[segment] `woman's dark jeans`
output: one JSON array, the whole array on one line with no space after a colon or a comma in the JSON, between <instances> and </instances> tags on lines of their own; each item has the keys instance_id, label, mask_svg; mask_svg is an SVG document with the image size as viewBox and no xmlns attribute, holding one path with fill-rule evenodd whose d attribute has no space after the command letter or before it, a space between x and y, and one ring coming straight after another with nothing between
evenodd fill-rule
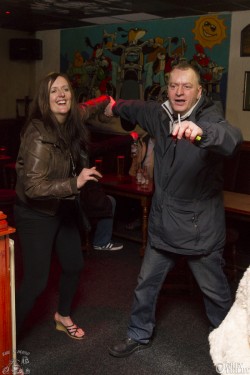
<instances>
[{"instance_id":1,"label":"woman's dark jeans","mask_svg":"<svg viewBox=\"0 0 250 375\"><path fill-rule=\"evenodd\" d=\"M74 202L64 202L61 206L57 215L52 216L35 211L23 204L16 204L14 208L15 220L18 236L20 241L23 260L23 279L17 293L16 301L17 317L17 331L19 330L23 321L32 308L37 298L45 288L47 284L50 268L52 250L55 249L62 269L60 278L59 295L58 312L63 316L69 316L71 312L71 307L78 283L79 278L83 265L83 258L81 246L81 240L76 219L77 216Z\"/></svg>"}]
</instances>

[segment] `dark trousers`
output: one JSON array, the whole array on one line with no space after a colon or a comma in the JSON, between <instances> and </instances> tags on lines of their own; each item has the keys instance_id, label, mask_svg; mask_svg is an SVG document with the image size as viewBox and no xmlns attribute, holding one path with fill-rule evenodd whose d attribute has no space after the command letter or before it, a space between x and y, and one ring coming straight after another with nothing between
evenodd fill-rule
<instances>
[{"instance_id":1,"label":"dark trousers","mask_svg":"<svg viewBox=\"0 0 250 375\"><path fill-rule=\"evenodd\" d=\"M127 335L134 340L143 343L147 343L152 336L155 325L155 314L157 299L163 283L168 273L174 266L177 259L177 255L155 249L148 243L138 279L138 283L134 293L134 297ZM224 261L222 255L224 249L218 249L210 254L202 256L191 256L187 257L187 262L202 292L207 316L212 327L218 327L227 314L232 304L231 293L226 276L223 271Z\"/></svg>"},{"instance_id":2,"label":"dark trousers","mask_svg":"<svg viewBox=\"0 0 250 375\"><path fill-rule=\"evenodd\" d=\"M60 278L58 312L63 316L69 316L71 312L71 307L77 286L81 270L83 266L83 259L80 235L78 227L76 210L74 202L66 202L61 205L60 210L56 216L51 216L37 212L22 204L16 204L14 210L16 227L21 246L23 261L23 280L17 292L16 301L17 331L19 331L24 320L32 308L37 298L45 288L47 284L50 268L52 250L55 249L62 269Z\"/></svg>"}]
</instances>

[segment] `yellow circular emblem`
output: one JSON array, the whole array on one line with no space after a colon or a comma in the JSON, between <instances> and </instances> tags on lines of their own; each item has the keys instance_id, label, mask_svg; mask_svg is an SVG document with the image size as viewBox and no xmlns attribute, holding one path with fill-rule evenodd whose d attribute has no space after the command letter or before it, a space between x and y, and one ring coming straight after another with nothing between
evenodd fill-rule
<instances>
[{"instance_id":1,"label":"yellow circular emblem","mask_svg":"<svg viewBox=\"0 0 250 375\"><path fill-rule=\"evenodd\" d=\"M195 40L198 40L200 44L204 47L212 48L215 44L220 44L222 40L226 38L226 27L223 20L218 18L217 16L213 16L207 15L209 16L201 16L195 23L195 27L192 31L195 35Z\"/></svg>"}]
</instances>

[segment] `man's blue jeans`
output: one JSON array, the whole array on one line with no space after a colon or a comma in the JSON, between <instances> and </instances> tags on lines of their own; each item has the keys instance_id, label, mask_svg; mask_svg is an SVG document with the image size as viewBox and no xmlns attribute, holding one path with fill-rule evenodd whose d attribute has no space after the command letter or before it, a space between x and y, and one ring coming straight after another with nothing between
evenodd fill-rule
<instances>
[{"instance_id":1,"label":"man's blue jeans","mask_svg":"<svg viewBox=\"0 0 250 375\"><path fill-rule=\"evenodd\" d=\"M155 325L155 313L157 298L167 274L175 265L178 255L152 248L148 243L138 279L138 283L134 293L134 299L127 334L127 336L138 342L147 343L152 336ZM206 312L208 318L212 327L218 327L228 312L232 304L231 297L231 292L225 275L223 271L224 261L222 255L224 249L219 249L214 252L205 256L188 256L187 261L189 266L203 294Z\"/></svg>"},{"instance_id":2,"label":"man's blue jeans","mask_svg":"<svg viewBox=\"0 0 250 375\"><path fill-rule=\"evenodd\" d=\"M93 241L93 245L96 246L104 246L108 244L111 241L113 229L113 219L115 211L116 203L116 201L114 197L108 195L109 199L111 200L112 206L112 217L104 218L99 219L97 223L94 235Z\"/></svg>"}]
</instances>

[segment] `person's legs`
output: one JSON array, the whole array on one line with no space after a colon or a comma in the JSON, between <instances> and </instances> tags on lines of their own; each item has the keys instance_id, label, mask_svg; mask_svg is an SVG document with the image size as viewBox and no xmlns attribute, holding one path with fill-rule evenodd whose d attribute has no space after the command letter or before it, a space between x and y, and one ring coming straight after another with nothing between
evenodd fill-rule
<instances>
[{"instance_id":1,"label":"person's legs","mask_svg":"<svg viewBox=\"0 0 250 375\"><path fill-rule=\"evenodd\" d=\"M143 343L147 343L152 336L155 325L155 312L158 295L168 272L174 267L176 260L176 256L173 254L151 248L149 244L147 245L143 261L138 280L137 286L134 292L134 299L127 332L127 336L137 342Z\"/></svg>"},{"instance_id":2,"label":"person's legs","mask_svg":"<svg viewBox=\"0 0 250 375\"><path fill-rule=\"evenodd\" d=\"M81 246L81 240L79 231L77 225L73 216L69 214L62 220L59 232L58 232L55 245L59 260L62 268L62 272L60 277L59 298L58 309L58 313L63 316L69 316L71 313L71 308L73 300L77 287L81 271L83 267L83 256Z\"/></svg>"},{"instance_id":3,"label":"person's legs","mask_svg":"<svg viewBox=\"0 0 250 375\"><path fill-rule=\"evenodd\" d=\"M23 261L23 279L20 287L17 292L16 298L17 332L19 333L24 320L32 308L37 298L46 287L49 273L52 248L57 229L58 229L60 222L59 218L39 213L26 207L17 205L14 210L15 214L15 221L20 242Z\"/></svg>"},{"instance_id":4,"label":"person's legs","mask_svg":"<svg viewBox=\"0 0 250 375\"><path fill-rule=\"evenodd\" d=\"M232 304L231 293L228 282L223 270L224 263L223 256L223 249L219 249L205 256L196 257L192 258L193 257L188 258L188 264L203 294L206 312L208 318L213 328L218 327L227 314Z\"/></svg>"},{"instance_id":5,"label":"person's legs","mask_svg":"<svg viewBox=\"0 0 250 375\"><path fill-rule=\"evenodd\" d=\"M60 212L61 218L61 223L57 235L55 243L55 247L61 266L62 270L60 278L59 295L58 309L54 316L56 327L57 330L65 332L69 336L74 339L83 339L85 335L84 331L73 322L71 318L71 309L78 283L81 271L83 267L83 256L81 246L81 238L77 221L76 222L75 206L68 202L63 202Z\"/></svg>"},{"instance_id":6,"label":"person's legs","mask_svg":"<svg viewBox=\"0 0 250 375\"><path fill-rule=\"evenodd\" d=\"M145 349L151 345L150 339L151 339L155 325L155 313L157 298L160 290L167 274L173 267L175 263L176 257L173 255L164 251L160 251L153 248L148 244L145 253L140 273L138 279L138 283L134 293L134 299L127 332L127 338L121 341L112 347L109 348L109 354L110 354L116 357L124 357L128 356L134 352Z\"/></svg>"},{"instance_id":7,"label":"person's legs","mask_svg":"<svg viewBox=\"0 0 250 375\"><path fill-rule=\"evenodd\" d=\"M109 200L110 199L112 206L112 217L102 218L98 220L95 231L93 241L93 245L94 249L99 250L121 250L123 247L123 245L119 243L114 243L111 241L112 237L113 229L113 223L116 204L116 201L114 197L108 195Z\"/></svg>"},{"instance_id":8,"label":"person's legs","mask_svg":"<svg viewBox=\"0 0 250 375\"><path fill-rule=\"evenodd\" d=\"M113 221L115 210L116 205L116 201L112 196L108 196L111 201L112 205L112 217L105 218L101 218L97 223L96 228L94 235L93 242L93 246L104 246L110 242L112 237L113 227Z\"/></svg>"}]
</instances>

